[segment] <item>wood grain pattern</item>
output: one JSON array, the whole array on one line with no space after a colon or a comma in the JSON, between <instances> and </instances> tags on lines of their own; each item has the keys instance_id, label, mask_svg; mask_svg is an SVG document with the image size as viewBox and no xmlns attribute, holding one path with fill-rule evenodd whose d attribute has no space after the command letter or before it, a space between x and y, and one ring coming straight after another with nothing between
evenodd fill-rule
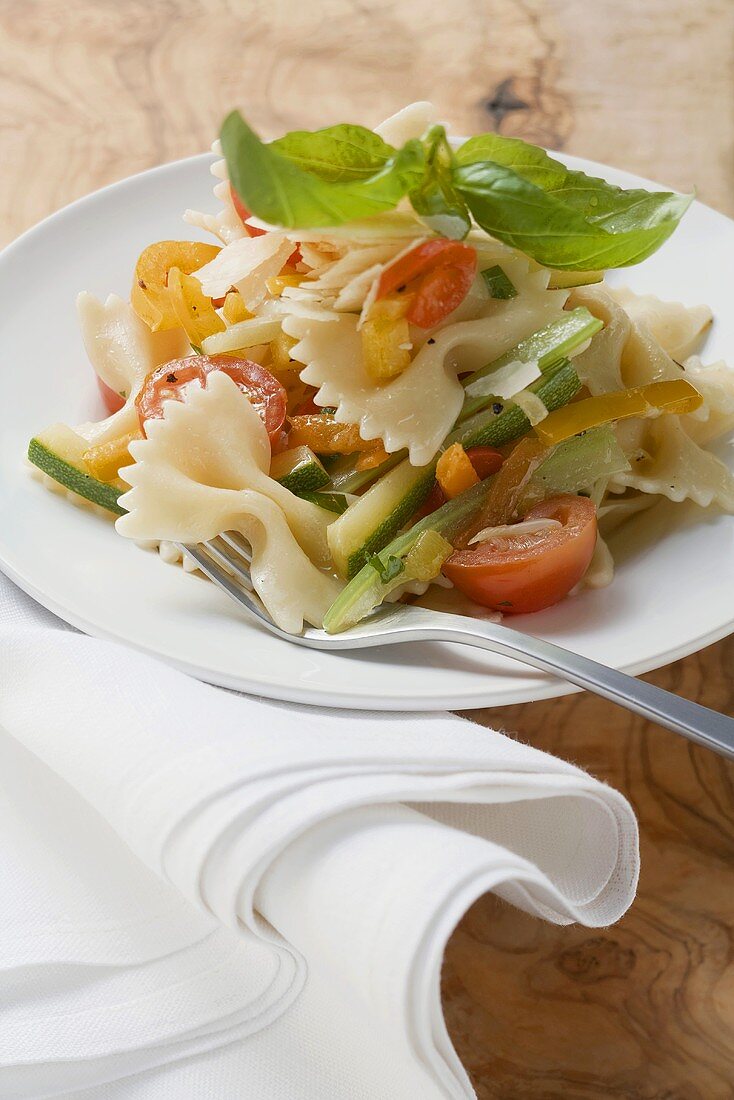
<instances>
[{"instance_id":1,"label":"wood grain pattern","mask_svg":"<svg viewBox=\"0 0 734 1100\"><path fill-rule=\"evenodd\" d=\"M264 132L349 119L373 123L413 98L433 98L460 133L489 127L619 165L682 188L696 183L703 200L734 214L734 3L726 0L455 0L443 6L431 0L324 0L311 4L290 0L0 0L0 89L3 165L0 181L0 239L3 243L59 206L112 180L207 147L225 110L238 103ZM624 921L606 931L550 928L488 898L477 903L450 941L444 973L444 997L450 1028L482 1099L627 1097L633 1100L723 1100L734 1096L734 768L595 698L575 697L471 715L574 761L623 790L637 808L642 829L643 871L638 901ZM652 675L654 681L706 704L733 713L731 640Z\"/></svg>"}]
</instances>

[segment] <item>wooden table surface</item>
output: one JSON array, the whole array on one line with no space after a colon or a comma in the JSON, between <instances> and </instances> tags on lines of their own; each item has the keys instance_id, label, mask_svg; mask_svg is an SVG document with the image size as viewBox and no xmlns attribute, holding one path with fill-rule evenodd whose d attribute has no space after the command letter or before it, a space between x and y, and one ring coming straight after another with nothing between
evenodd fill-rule
<instances>
[{"instance_id":1,"label":"wooden table surface","mask_svg":"<svg viewBox=\"0 0 734 1100\"><path fill-rule=\"evenodd\" d=\"M0 240L2 244L59 206L112 180L207 148L226 109L238 104L264 133L347 120L373 124L411 99L432 98L460 133L492 129L611 163L684 189L696 185L703 201L734 215L734 2L725 0L453 0L443 5L434 0L270 0L0 0L0 72L3 170L0 176ZM618 925L606 931L552 928L485 897L467 915L448 946L443 997L451 1032L482 1099L631 1097L637 1100L715 1100L734 1097L734 770L712 755L586 695L471 715L582 765L625 792L641 822L643 866L638 902ZM733 643L729 640L654 674L652 681L731 714Z\"/></svg>"}]
</instances>

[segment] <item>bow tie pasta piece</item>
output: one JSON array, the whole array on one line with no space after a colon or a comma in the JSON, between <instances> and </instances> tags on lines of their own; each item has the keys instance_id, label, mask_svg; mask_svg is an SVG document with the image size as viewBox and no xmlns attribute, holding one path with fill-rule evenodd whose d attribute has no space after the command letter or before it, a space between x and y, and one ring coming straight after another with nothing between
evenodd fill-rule
<instances>
[{"instance_id":1,"label":"bow tie pasta piece","mask_svg":"<svg viewBox=\"0 0 734 1100\"><path fill-rule=\"evenodd\" d=\"M595 286L575 290L570 299L571 306L584 306L605 322L605 327L594 339L589 348L574 359L574 366L592 396L659 381L688 377L705 398L702 407L682 418L687 431L697 442L704 443L716 438L734 425L734 371L721 362L705 366L698 357L690 356L681 367L671 356L645 322L632 319L619 303L620 298L631 303L635 314L641 315L639 303L662 307L665 317L669 309L682 318L679 337L684 327L690 336L679 338L679 347L698 339L710 316L707 307L686 308L675 303L666 303L650 296L639 297L628 291L611 293L603 287ZM642 426L638 421L619 428L631 448L640 445Z\"/></svg>"},{"instance_id":2,"label":"bow tie pasta piece","mask_svg":"<svg viewBox=\"0 0 734 1100\"><path fill-rule=\"evenodd\" d=\"M679 363L690 356L697 350L706 331L713 321L713 314L707 305L688 307L681 303L664 301L652 295L639 295L626 287L612 289L611 294L632 321L646 328L654 339L669 356Z\"/></svg>"},{"instance_id":3,"label":"bow tie pasta piece","mask_svg":"<svg viewBox=\"0 0 734 1100\"><path fill-rule=\"evenodd\" d=\"M734 476L716 456L702 449L687 433L682 423L683 418L670 415L646 422L641 453L633 457L630 471L616 474L609 483L612 491L634 488L646 493L664 496L676 503L690 499L702 508L714 504L728 513L734 513Z\"/></svg>"},{"instance_id":4,"label":"bow tie pasta piece","mask_svg":"<svg viewBox=\"0 0 734 1100\"><path fill-rule=\"evenodd\" d=\"M310 320L290 316L283 321L283 330L299 342L290 350L291 357L305 365L300 378L318 389L317 404L336 407L336 419L342 423L358 423L363 439L381 438L388 453L407 448L413 465L428 464L454 424L465 395L457 376L460 372L478 369L505 353L526 337L560 315L565 294L537 289L507 301L484 300L481 318L450 325L436 332L433 344L425 343L402 374L385 384L376 384L368 375L364 366L358 319L352 314L343 314L336 320Z\"/></svg>"},{"instance_id":5,"label":"bow tie pasta piece","mask_svg":"<svg viewBox=\"0 0 734 1100\"><path fill-rule=\"evenodd\" d=\"M700 444L705 444L734 429L734 370L721 360L712 364L703 364L698 356L691 356L684 363L684 374L703 395L704 403L697 413L688 418L687 428L690 435Z\"/></svg>"},{"instance_id":6,"label":"bow tie pasta piece","mask_svg":"<svg viewBox=\"0 0 734 1100\"><path fill-rule=\"evenodd\" d=\"M81 292L77 299L77 309L83 342L92 366L99 377L115 391L126 394L126 404L122 409L99 423L84 423L74 430L91 444L99 444L136 431L139 425L134 401L147 375L162 364L187 354L190 344L181 328L154 333L137 317L129 303L112 294L102 303L89 292Z\"/></svg>"},{"instance_id":7,"label":"bow tie pasta piece","mask_svg":"<svg viewBox=\"0 0 734 1100\"><path fill-rule=\"evenodd\" d=\"M221 143L218 139L212 146L212 152L219 158L211 165L210 172L218 180L213 189L214 196L221 204L221 208L217 214L208 214L186 209L183 219L186 223L213 234L226 245L249 235L233 203L226 161L222 157Z\"/></svg>"},{"instance_id":8,"label":"bow tie pasta piece","mask_svg":"<svg viewBox=\"0 0 734 1100\"><path fill-rule=\"evenodd\" d=\"M325 510L298 497L269 477L270 447L262 420L248 399L230 378L217 371L208 376L207 389L190 388L184 401L165 402L163 418L146 422L147 438L130 444L135 464L121 469L120 476L131 488L119 501L128 510L117 530L128 538L195 542L209 539L229 529L238 529L239 492L253 490L277 503L297 543L318 566L327 566L330 560L325 531L332 518Z\"/></svg>"},{"instance_id":9,"label":"bow tie pasta piece","mask_svg":"<svg viewBox=\"0 0 734 1100\"><path fill-rule=\"evenodd\" d=\"M587 388L594 395L643 386L653 382L678 379L684 375L682 369L661 346L645 326L634 321L605 286L582 287L574 291L569 300L571 307L584 306L604 322L606 328L594 338L589 348L574 359L574 365Z\"/></svg>"}]
</instances>

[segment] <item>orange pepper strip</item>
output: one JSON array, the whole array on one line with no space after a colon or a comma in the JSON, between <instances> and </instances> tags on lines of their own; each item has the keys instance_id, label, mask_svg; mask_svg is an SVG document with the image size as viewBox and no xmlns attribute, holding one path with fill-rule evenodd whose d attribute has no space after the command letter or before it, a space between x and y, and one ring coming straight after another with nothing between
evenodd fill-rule
<instances>
[{"instance_id":1,"label":"orange pepper strip","mask_svg":"<svg viewBox=\"0 0 734 1100\"><path fill-rule=\"evenodd\" d=\"M309 446L316 454L347 454L373 450L380 441L374 440L365 440L360 436L358 424L341 424L324 415L314 414L290 416L289 447L304 445Z\"/></svg>"},{"instance_id":2,"label":"orange pepper strip","mask_svg":"<svg viewBox=\"0 0 734 1100\"><path fill-rule=\"evenodd\" d=\"M459 442L453 444L439 457L436 470L436 478L446 498L451 500L480 480L466 452Z\"/></svg>"},{"instance_id":3,"label":"orange pepper strip","mask_svg":"<svg viewBox=\"0 0 734 1100\"><path fill-rule=\"evenodd\" d=\"M529 434L518 442L499 470L495 475L479 516L475 517L462 542L464 546L472 535L483 528L503 525L511 522L517 518L518 505L524 486L548 453L548 448L535 437Z\"/></svg>"},{"instance_id":4,"label":"orange pepper strip","mask_svg":"<svg viewBox=\"0 0 734 1100\"><path fill-rule=\"evenodd\" d=\"M641 387L595 396L557 409L535 426L536 435L546 446L552 446L582 432L609 422L634 417L648 418L667 413L679 415L695 411L703 403L702 395L685 379L681 378L651 383Z\"/></svg>"},{"instance_id":5,"label":"orange pepper strip","mask_svg":"<svg viewBox=\"0 0 734 1100\"><path fill-rule=\"evenodd\" d=\"M182 241L161 241L149 245L140 255L136 265L130 301L134 312L154 331L162 331L179 327L180 322L172 304L167 284L169 270L174 267L189 276L210 261L221 251L221 247L202 242Z\"/></svg>"},{"instance_id":6,"label":"orange pepper strip","mask_svg":"<svg viewBox=\"0 0 734 1100\"><path fill-rule=\"evenodd\" d=\"M142 432L138 430L87 449L83 455L84 462L91 476L100 481L110 482L118 477L118 472L121 467L133 463L129 451L129 443L136 439L142 438Z\"/></svg>"}]
</instances>

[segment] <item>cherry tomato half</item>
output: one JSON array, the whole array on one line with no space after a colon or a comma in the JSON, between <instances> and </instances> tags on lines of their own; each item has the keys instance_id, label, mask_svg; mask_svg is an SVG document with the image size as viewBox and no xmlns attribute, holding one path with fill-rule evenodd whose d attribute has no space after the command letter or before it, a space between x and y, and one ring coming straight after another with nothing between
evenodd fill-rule
<instances>
[{"instance_id":1,"label":"cherry tomato half","mask_svg":"<svg viewBox=\"0 0 734 1100\"><path fill-rule=\"evenodd\" d=\"M456 241L436 239L427 241L417 246L397 261L386 268L381 277L377 295L378 300L410 286L414 294L406 315L408 321L422 328L431 328L438 324L459 306L470 289L476 273L477 263L476 252L469 246Z\"/></svg>"},{"instance_id":2,"label":"cherry tomato half","mask_svg":"<svg viewBox=\"0 0 734 1100\"><path fill-rule=\"evenodd\" d=\"M230 183L230 191L232 202L238 215L242 221L249 236L253 237L263 235L267 232L267 230L248 224L247 221L252 215L250 210L244 204L232 185ZM288 265L294 266L302 260L300 250L297 246L287 261Z\"/></svg>"},{"instance_id":3,"label":"cherry tomato half","mask_svg":"<svg viewBox=\"0 0 734 1100\"><path fill-rule=\"evenodd\" d=\"M562 526L493 540L455 552L444 564L443 571L459 590L479 604L509 614L532 613L553 605L563 599L584 575L594 551L597 534L596 509L588 498L562 494L538 504L526 514L525 520L552 519L559 520Z\"/></svg>"},{"instance_id":4,"label":"cherry tomato half","mask_svg":"<svg viewBox=\"0 0 734 1100\"><path fill-rule=\"evenodd\" d=\"M281 443L281 435L286 413L286 391L279 381L265 368L249 360L223 355L210 356L202 355L174 360L157 368L146 379L136 399L136 406L143 432L146 420L163 416L163 401L170 399L180 399L182 387L195 380L205 387L207 376L214 371L221 371L229 376L249 399L258 412L266 428L272 447L277 450Z\"/></svg>"},{"instance_id":5,"label":"cherry tomato half","mask_svg":"<svg viewBox=\"0 0 734 1100\"><path fill-rule=\"evenodd\" d=\"M100 377L95 375L100 393L106 409L111 415L123 408L125 404L125 398L103 381Z\"/></svg>"}]
</instances>

